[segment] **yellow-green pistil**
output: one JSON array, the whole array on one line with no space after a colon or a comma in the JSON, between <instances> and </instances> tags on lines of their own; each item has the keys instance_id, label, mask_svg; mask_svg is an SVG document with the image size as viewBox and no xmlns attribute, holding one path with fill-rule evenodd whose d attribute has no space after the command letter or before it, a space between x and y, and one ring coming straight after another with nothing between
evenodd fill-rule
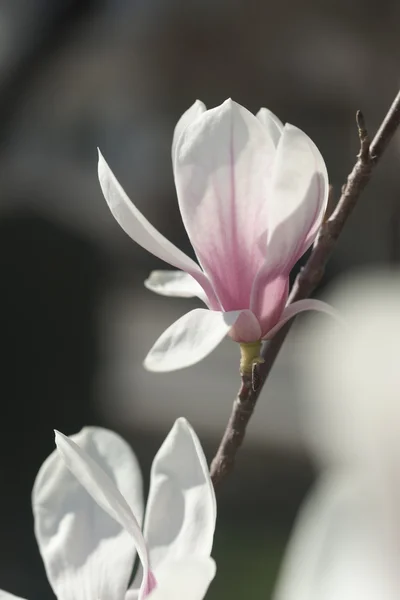
<instances>
[{"instance_id":1,"label":"yellow-green pistil","mask_svg":"<svg viewBox=\"0 0 400 600\"><path fill-rule=\"evenodd\" d=\"M259 339L258 341L246 343L240 343L241 358L240 363L240 372L242 375L246 375L250 376L252 374L253 366L261 363L265 361L260 355L262 342Z\"/></svg>"}]
</instances>

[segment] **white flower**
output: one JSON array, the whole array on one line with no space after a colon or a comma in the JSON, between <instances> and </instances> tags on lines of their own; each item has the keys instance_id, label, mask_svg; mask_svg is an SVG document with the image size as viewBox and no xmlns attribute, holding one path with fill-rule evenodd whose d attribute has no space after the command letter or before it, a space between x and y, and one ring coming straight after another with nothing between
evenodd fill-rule
<instances>
[{"instance_id":1,"label":"white flower","mask_svg":"<svg viewBox=\"0 0 400 600\"><path fill-rule=\"evenodd\" d=\"M270 339L287 320L304 310L320 310L331 312L331 308L317 300L302 300L287 307L290 270L315 240L326 210L328 195L328 177L324 160L312 140L301 130L289 124L283 125L277 117L263 107L255 116L242 106L229 99L219 106L209 110L198 100L182 115L175 129L172 146L172 161L179 206L184 225L197 257L198 264L176 247L151 225L130 200L100 153L98 171L102 191L113 215L127 234L145 249L180 271L157 271L152 273L145 283L146 287L161 295L187 297L198 296L208 307L193 310L171 325L156 342L145 360L145 367L154 371L168 371L189 366L203 359L228 335L239 343L257 343L260 350L262 340Z\"/></svg>"},{"instance_id":2,"label":"white flower","mask_svg":"<svg viewBox=\"0 0 400 600\"><path fill-rule=\"evenodd\" d=\"M116 433L100 428L86 428L70 438L56 432L57 450L53 452L40 469L34 486L32 499L36 536L49 581L58 600L140 600L146 598L153 600L202 600L215 573L215 565L210 557L216 518L216 501L205 458L197 436L185 419L178 419L157 454L152 465L150 488L143 535L140 526L143 515L142 481L138 463L129 446ZM142 567L128 591L136 547ZM0 597L12 599L12 594L0 591Z\"/></svg>"},{"instance_id":3,"label":"white flower","mask_svg":"<svg viewBox=\"0 0 400 600\"><path fill-rule=\"evenodd\" d=\"M359 279L353 276L333 299L346 318L347 327L338 329L326 321L312 336L309 352L306 351L305 388L307 437L323 472L300 513L278 586L275 600L398 600L400 596L400 308L400 276L398 271Z\"/></svg>"}]
</instances>

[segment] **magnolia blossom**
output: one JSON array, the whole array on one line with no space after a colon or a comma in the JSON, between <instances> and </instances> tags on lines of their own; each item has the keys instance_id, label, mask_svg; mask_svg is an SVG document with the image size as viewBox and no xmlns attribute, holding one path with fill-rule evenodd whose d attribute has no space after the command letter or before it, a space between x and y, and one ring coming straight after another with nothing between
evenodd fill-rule
<instances>
[{"instance_id":1,"label":"magnolia blossom","mask_svg":"<svg viewBox=\"0 0 400 600\"><path fill-rule=\"evenodd\" d=\"M177 248L152 226L131 202L101 155L99 161L99 178L103 193L114 217L131 238L154 255L179 270L153 272L144 285L153 291L166 296L199 297L208 309L195 309L183 316L164 332L150 351L144 365L153 371L167 371L191 365L209 354L227 334L240 343L252 343L271 338L282 325L300 311L311 309L329 310L324 304L315 300L304 300L287 306L290 270L313 242L323 219L328 199L328 176L324 161L317 147L303 131L289 124L283 125L275 115L263 107L255 116L231 99L208 111L202 102L196 101L183 115L175 128L172 147L172 161L179 206L183 222L197 257L198 264Z\"/></svg>"},{"instance_id":2,"label":"magnolia blossom","mask_svg":"<svg viewBox=\"0 0 400 600\"><path fill-rule=\"evenodd\" d=\"M399 344L400 334L400 273L392 272L388 275L376 275L365 278L355 277L337 292L334 300L347 318L347 328L335 328L326 323L312 333L307 353L307 364L303 365L305 393L303 412L308 440L321 469L321 475L300 513L280 578L275 600L398 600L400 596L400 394Z\"/></svg>"},{"instance_id":3,"label":"magnolia blossom","mask_svg":"<svg viewBox=\"0 0 400 600\"><path fill-rule=\"evenodd\" d=\"M56 431L57 450L51 454L40 469L34 486L32 499L36 536L49 581L58 600L176 600L202 600L215 573L215 565L210 557L216 518L216 501L205 458L198 438L186 420L178 419L153 461L143 534L140 527L143 514L142 481L137 460L128 445L116 433L100 428L87 428L69 438ZM136 550L142 567L129 588ZM2 598L16 599L11 594L0 592Z\"/></svg>"}]
</instances>

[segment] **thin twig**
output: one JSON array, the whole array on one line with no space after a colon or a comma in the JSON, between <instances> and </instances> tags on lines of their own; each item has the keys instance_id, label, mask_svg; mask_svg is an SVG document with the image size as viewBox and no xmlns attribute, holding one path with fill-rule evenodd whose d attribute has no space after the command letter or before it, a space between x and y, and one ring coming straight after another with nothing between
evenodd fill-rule
<instances>
[{"instance_id":1,"label":"thin twig","mask_svg":"<svg viewBox=\"0 0 400 600\"><path fill-rule=\"evenodd\" d=\"M328 219L324 221L307 262L296 278L289 299L290 303L309 297L321 280L328 260L347 220L354 208L361 193L370 179L372 172L400 124L400 90L373 140L370 142L362 112L358 111L356 117L360 143L360 151L353 169L348 177L337 205ZM291 327L291 323L287 323L271 341L266 343L262 352L263 363L257 366L257 387L244 381L234 402L231 415L216 455L211 465L211 476L215 487L221 483L233 468L236 455L244 439L247 425L253 413L256 403L281 347Z\"/></svg>"}]
</instances>

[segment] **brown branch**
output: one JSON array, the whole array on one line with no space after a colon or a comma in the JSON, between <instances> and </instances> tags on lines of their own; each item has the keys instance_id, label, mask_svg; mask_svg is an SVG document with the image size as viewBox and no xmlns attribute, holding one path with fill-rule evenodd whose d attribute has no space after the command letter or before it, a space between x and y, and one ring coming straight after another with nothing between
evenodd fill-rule
<instances>
[{"instance_id":1,"label":"brown branch","mask_svg":"<svg viewBox=\"0 0 400 600\"><path fill-rule=\"evenodd\" d=\"M373 140L370 142L362 113L358 110L356 118L360 143L360 150L357 160L342 189L342 194L331 216L323 222L309 259L295 280L289 299L289 303L309 297L321 280L328 260L347 220L354 208L363 190L370 179L372 171L381 158L386 148L400 124L400 90ZM262 351L263 363L258 365L256 374L257 386L252 385L249 381L244 380L237 397L234 402L231 415L216 455L211 464L211 476L215 487L221 483L233 468L236 455L244 439L247 425L252 415L262 389L291 326L288 322L271 341L266 343Z\"/></svg>"}]
</instances>

